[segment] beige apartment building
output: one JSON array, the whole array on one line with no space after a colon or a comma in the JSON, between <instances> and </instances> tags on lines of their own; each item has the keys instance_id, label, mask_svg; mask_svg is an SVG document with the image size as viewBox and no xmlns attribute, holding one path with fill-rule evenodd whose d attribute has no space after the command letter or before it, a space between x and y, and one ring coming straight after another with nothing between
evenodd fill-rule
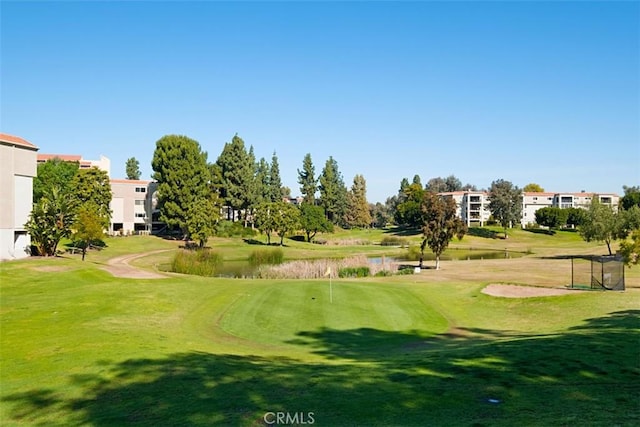
<instances>
[{"instance_id":1,"label":"beige apartment building","mask_svg":"<svg viewBox=\"0 0 640 427\"><path fill-rule=\"evenodd\" d=\"M32 209L33 197L33 179L36 175L37 169L37 146L19 137L0 133L0 260L25 258L30 255L31 240L24 226Z\"/></svg>"},{"instance_id":2,"label":"beige apartment building","mask_svg":"<svg viewBox=\"0 0 640 427\"><path fill-rule=\"evenodd\" d=\"M488 208L488 193L481 191L457 191L453 192L438 193L445 198L451 198L456 202L457 208L457 216L463 220L468 227L473 226L483 226L488 220L491 214Z\"/></svg>"},{"instance_id":3,"label":"beige apartment building","mask_svg":"<svg viewBox=\"0 0 640 427\"><path fill-rule=\"evenodd\" d=\"M139 180L117 179L111 179L110 182L112 193L112 200L110 206L112 213L110 228L109 233L114 235L145 234L152 232L153 218L153 213L156 203L154 197L156 185L155 181Z\"/></svg>"},{"instance_id":4,"label":"beige apartment building","mask_svg":"<svg viewBox=\"0 0 640 427\"><path fill-rule=\"evenodd\" d=\"M601 194L583 192L577 193L561 193L539 192L525 192L523 195L523 200L521 224L523 227L536 222L535 217L535 212L539 209L545 207L556 207L564 209L569 208L580 208L587 209L594 198L598 199L600 203L608 205L617 210L619 202L619 196L611 193Z\"/></svg>"},{"instance_id":5,"label":"beige apartment building","mask_svg":"<svg viewBox=\"0 0 640 427\"><path fill-rule=\"evenodd\" d=\"M524 228L528 224L535 224L535 212L539 209L545 207L557 207L565 209L573 207L587 209L595 196L602 203L617 209L619 202L619 196L611 193L601 194L583 192L577 193L531 192L524 192L522 196L522 209L521 224ZM463 220L467 226L483 226L489 219L491 214L488 208L489 203L488 192L480 191L458 191L438 193L444 197L452 198L457 203L457 216Z\"/></svg>"}]
</instances>

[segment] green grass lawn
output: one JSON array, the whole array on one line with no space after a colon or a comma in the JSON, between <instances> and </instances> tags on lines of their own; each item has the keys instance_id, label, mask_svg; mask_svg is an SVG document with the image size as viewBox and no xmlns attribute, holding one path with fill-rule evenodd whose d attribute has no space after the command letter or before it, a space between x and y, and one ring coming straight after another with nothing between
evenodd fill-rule
<instances>
[{"instance_id":1,"label":"green grass lawn","mask_svg":"<svg viewBox=\"0 0 640 427\"><path fill-rule=\"evenodd\" d=\"M473 272L482 264L464 261L444 265L442 272L428 271L420 275L332 281L333 303L329 297L329 280L239 280L172 275L166 279L119 279L100 269L108 258L123 254L175 248L178 243L149 237L111 239L106 250L90 254L84 263L76 256L60 259L35 259L0 264L0 424L5 425L265 425L265 412L312 413L316 426L353 425L636 425L640 424L640 289L635 284L625 292L588 292L559 297L518 299L494 298L479 292L492 279L491 270L516 282L527 282L520 267L526 265L544 280L546 260L538 259L539 254L553 255L602 249L574 239L575 233L547 236L518 230L507 241L479 236L466 237L460 245L530 248L535 254L513 262L494 260L480 273ZM331 252L331 246L290 242L284 256L314 258ZM254 247L235 239L214 239L213 246L240 259ZM133 265L149 269L171 256L171 251L136 260ZM335 246L340 253L359 252L364 248ZM637 269L627 270L632 284L637 283ZM465 280L465 269L478 276Z\"/></svg>"}]
</instances>

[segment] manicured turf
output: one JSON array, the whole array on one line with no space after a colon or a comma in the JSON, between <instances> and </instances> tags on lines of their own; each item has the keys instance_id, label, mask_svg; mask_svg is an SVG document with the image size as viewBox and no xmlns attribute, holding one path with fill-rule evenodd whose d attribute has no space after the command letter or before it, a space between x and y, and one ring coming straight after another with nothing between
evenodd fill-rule
<instances>
[{"instance_id":1,"label":"manicured turf","mask_svg":"<svg viewBox=\"0 0 640 427\"><path fill-rule=\"evenodd\" d=\"M525 265L545 282L555 279L534 267L547 264L544 259L496 260L483 264L463 261L444 265L443 272L427 271L418 276L333 281L333 304L329 300L329 280L258 281L177 276L156 280L117 279L99 268L110 254L174 247L175 243L149 238L111 240L108 250L90 256L85 264L77 258L0 263L0 313L2 317L0 344L0 420L3 425L263 425L266 412L312 413L316 425L638 425L640 421L640 289L632 287L625 292L588 292L559 297L520 299L493 298L479 292L492 278L456 279L490 269L514 282L531 280L521 275ZM537 238L552 251L586 250L587 246L565 239L554 250L545 236L515 235L509 245L534 245ZM162 253L135 263L150 267L168 255ZM224 241L238 254L248 252L240 242ZM306 251L328 251L296 243L287 249ZM638 274L631 269L632 282Z\"/></svg>"}]
</instances>

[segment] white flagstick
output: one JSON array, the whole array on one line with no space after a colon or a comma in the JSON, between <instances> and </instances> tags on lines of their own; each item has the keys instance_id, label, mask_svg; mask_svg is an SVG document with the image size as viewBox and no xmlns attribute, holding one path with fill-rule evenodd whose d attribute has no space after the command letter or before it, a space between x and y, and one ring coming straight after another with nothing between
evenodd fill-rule
<instances>
[{"instance_id":1,"label":"white flagstick","mask_svg":"<svg viewBox=\"0 0 640 427\"><path fill-rule=\"evenodd\" d=\"M330 281L330 303L332 303L332 281L331 272L332 274L331 268L332 267L328 266L324 276L327 276L328 274Z\"/></svg>"}]
</instances>

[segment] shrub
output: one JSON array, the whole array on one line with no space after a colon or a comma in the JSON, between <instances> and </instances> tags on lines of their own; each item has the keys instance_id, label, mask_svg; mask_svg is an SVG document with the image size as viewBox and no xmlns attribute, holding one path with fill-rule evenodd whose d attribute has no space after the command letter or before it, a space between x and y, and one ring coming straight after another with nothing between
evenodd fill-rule
<instances>
[{"instance_id":1,"label":"shrub","mask_svg":"<svg viewBox=\"0 0 640 427\"><path fill-rule=\"evenodd\" d=\"M182 250L176 253L171 264L170 271L179 273L206 276L214 276L216 269L222 262L222 255L204 248L198 250Z\"/></svg>"},{"instance_id":2,"label":"shrub","mask_svg":"<svg viewBox=\"0 0 640 427\"><path fill-rule=\"evenodd\" d=\"M284 256L282 249L278 248L272 248L274 249L262 250L256 250L251 253L249 257L249 263L253 266L257 266L265 264L280 264L283 262Z\"/></svg>"},{"instance_id":3,"label":"shrub","mask_svg":"<svg viewBox=\"0 0 640 427\"><path fill-rule=\"evenodd\" d=\"M398 270L396 274L399 275L405 275L414 274L414 267L411 266L407 266L399 269Z\"/></svg>"},{"instance_id":4,"label":"shrub","mask_svg":"<svg viewBox=\"0 0 640 427\"><path fill-rule=\"evenodd\" d=\"M411 261L416 261L420 259L421 254L420 247L416 245L413 245L408 247L406 257L405 255L406 260Z\"/></svg>"},{"instance_id":5,"label":"shrub","mask_svg":"<svg viewBox=\"0 0 640 427\"><path fill-rule=\"evenodd\" d=\"M393 274L391 271L387 270L381 270L376 273L375 272L375 277L385 277L392 276Z\"/></svg>"},{"instance_id":6,"label":"shrub","mask_svg":"<svg viewBox=\"0 0 640 427\"><path fill-rule=\"evenodd\" d=\"M381 246L400 246L402 247L407 245L407 240L404 238L397 236L385 236L381 241Z\"/></svg>"},{"instance_id":7,"label":"shrub","mask_svg":"<svg viewBox=\"0 0 640 427\"><path fill-rule=\"evenodd\" d=\"M338 275L341 278L353 278L366 277L370 275L370 267L346 267L340 269Z\"/></svg>"}]
</instances>

